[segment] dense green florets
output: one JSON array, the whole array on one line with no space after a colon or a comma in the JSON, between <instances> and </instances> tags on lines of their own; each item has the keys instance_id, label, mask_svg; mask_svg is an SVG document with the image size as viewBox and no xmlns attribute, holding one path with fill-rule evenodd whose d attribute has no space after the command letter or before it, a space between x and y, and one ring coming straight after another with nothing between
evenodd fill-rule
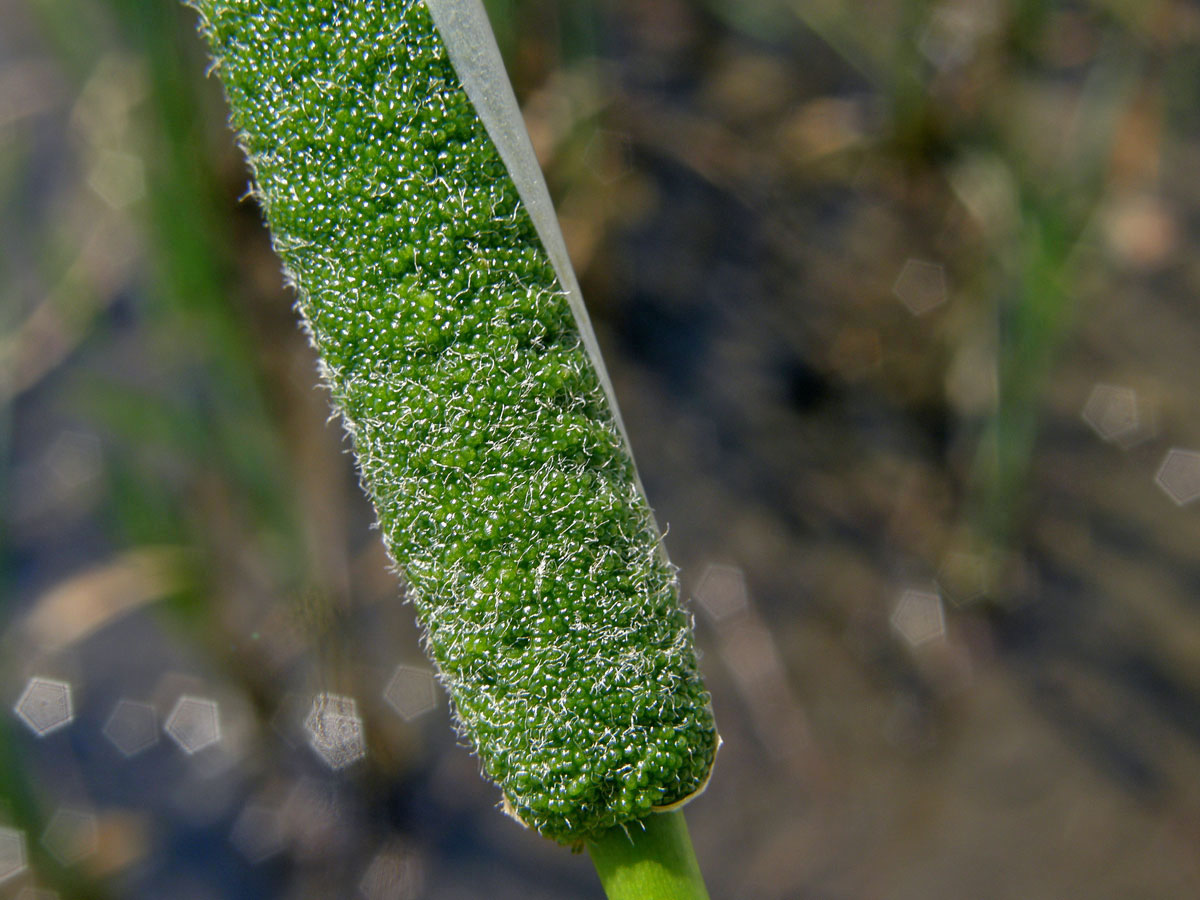
<instances>
[{"instance_id":1,"label":"dense green florets","mask_svg":"<svg viewBox=\"0 0 1200 900\"><path fill-rule=\"evenodd\" d=\"M404 576L461 725L517 816L549 837L571 842L691 795L707 777L717 743L708 698L697 672L690 625L627 451L558 280L504 165L463 90L423 4L382 0L286 2L196 0L267 218L358 455L363 484L374 499L386 543Z\"/></svg>"}]
</instances>

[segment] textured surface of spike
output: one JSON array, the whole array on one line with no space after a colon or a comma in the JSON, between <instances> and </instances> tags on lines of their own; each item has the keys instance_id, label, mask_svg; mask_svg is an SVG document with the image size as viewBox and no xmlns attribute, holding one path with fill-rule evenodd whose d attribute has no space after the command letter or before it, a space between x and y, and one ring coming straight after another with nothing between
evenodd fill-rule
<instances>
[{"instance_id":1,"label":"textured surface of spike","mask_svg":"<svg viewBox=\"0 0 1200 900\"><path fill-rule=\"evenodd\" d=\"M195 0L265 215L357 454L364 487L374 500L386 544L404 577L461 728L515 815L547 836L570 843L693 795L707 777L718 743L708 697L698 674L689 621L629 455L563 292L505 168L465 94L423 3L378 1Z\"/></svg>"}]
</instances>

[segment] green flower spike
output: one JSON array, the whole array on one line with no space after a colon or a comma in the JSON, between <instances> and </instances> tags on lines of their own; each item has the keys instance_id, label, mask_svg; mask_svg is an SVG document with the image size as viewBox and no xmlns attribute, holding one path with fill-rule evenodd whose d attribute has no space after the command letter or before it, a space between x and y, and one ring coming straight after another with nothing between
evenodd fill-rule
<instances>
[{"instance_id":1,"label":"green flower spike","mask_svg":"<svg viewBox=\"0 0 1200 900\"><path fill-rule=\"evenodd\" d=\"M374 500L386 545L402 573L460 725L515 818L558 842L596 844L646 831L637 820L692 798L706 783L719 740L696 662L691 626L635 468L555 218L478 0L342 0L194 0L254 178L255 189L336 405L353 440L365 489Z\"/></svg>"}]
</instances>

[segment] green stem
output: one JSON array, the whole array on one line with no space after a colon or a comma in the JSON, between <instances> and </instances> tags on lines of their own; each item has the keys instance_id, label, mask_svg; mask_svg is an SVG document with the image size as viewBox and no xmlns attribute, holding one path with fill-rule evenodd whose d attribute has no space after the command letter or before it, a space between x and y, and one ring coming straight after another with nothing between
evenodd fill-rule
<instances>
[{"instance_id":1,"label":"green stem","mask_svg":"<svg viewBox=\"0 0 1200 900\"><path fill-rule=\"evenodd\" d=\"M653 815L641 821L610 829L598 838L587 842L587 848L609 900L710 900L699 869L683 813L677 810Z\"/></svg>"}]
</instances>

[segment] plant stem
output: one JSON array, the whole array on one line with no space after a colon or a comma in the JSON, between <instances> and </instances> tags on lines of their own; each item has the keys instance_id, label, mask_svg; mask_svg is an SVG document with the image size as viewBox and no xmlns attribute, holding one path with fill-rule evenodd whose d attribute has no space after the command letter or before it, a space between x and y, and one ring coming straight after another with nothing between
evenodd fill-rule
<instances>
[{"instance_id":1,"label":"plant stem","mask_svg":"<svg viewBox=\"0 0 1200 900\"><path fill-rule=\"evenodd\" d=\"M652 815L641 821L611 828L597 839L587 842L587 848L609 900L710 900L702 878L682 811L676 810Z\"/></svg>"}]
</instances>

